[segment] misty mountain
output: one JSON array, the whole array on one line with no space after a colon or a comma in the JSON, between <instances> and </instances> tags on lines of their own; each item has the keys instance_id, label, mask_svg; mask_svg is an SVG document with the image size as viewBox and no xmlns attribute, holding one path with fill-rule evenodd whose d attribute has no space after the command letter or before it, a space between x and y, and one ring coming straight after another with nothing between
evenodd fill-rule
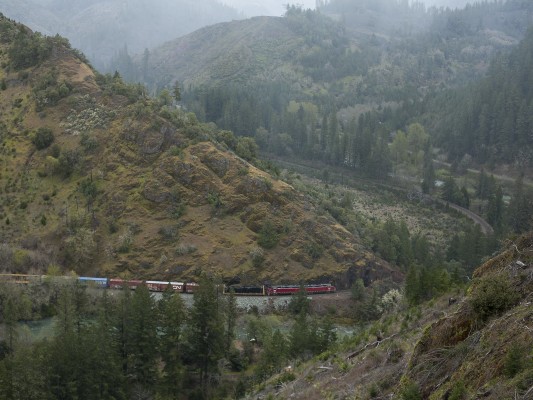
<instances>
[{"instance_id":1,"label":"misty mountain","mask_svg":"<svg viewBox=\"0 0 533 400\"><path fill-rule=\"evenodd\" d=\"M376 6L394 2L373 3L361 0L356 4L368 6L367 11L396 22L412 20L414 15L423 15L426 26L418 26L419 32L396 30L392 24L376 24L371 30L357 23L355 2L332 1L328 6L344 10L345 19L341 23L329 18L322 9L318 12L293 8L283 17L261 17L210 26L168 43L132 60L124 54L124 76L146 82L150 89L156 91L178 82L184 90L183 103L203 121L215 122L221 128L231 130L238 135L255 135L262 150L283 156L294 155L311 159L321 159L330 164L347 166L369 174L387 174L386 168L374 168L387 158L379 152L385 148L378 134L369 134L363 147L356 126L358 117L369 111L381 112L359 123L359 130L367 123L367 132L381 131L384 141L390 132L406 128L426 107L425 96L477 80L485 74L493 57L499 52L505 54L524 37L527 28L531 23L531 4L514 1L503 3L485 3L459 10L427 10L406 5L398 5L397 19L385 10L381 15Z\"/></svg>"},{"instance_id":2,"label":"misty mountain","mask_svg":"<svg viewBox=\"0 0 533 400\"><path fill-rule=\"evenodd\" d=\"M68 38L73 46L82 50L97 67L105 69L112 56L126 47L133 53L141 52L146 48L157 46L170 39L184 35L201 27L219 22L242 18L237 11L214 0L153 0L149 1L141 0L89 0L85 1L45 0L0 0L0 11L8 17L23 22L32 29L48 35L59 34Z\"/></svg>"},{"instance_id":3,"label":"misty mountain","mask_svg":"<svg viewBox=\"0 0 533 400\"><path fill-rule=\"evenodd\" d=\"M286 10L287 3L300 5L306 9L315 7L315 0L282 1L278 0L220 0L220 2L238 10L248 17L259 16L282 16Z\"/></svg>"}]
</instances>

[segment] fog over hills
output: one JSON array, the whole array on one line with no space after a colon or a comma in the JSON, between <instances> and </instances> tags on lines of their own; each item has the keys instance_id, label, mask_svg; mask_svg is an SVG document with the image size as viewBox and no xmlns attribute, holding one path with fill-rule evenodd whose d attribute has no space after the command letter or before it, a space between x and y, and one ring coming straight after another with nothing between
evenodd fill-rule
<instances>
[{"instance_id":1,"label":"fog over hills","mask_svg":"<svg viewBox=\"0 0 533 400\"><path fill-rule=\"evenodd\" d=\"M287 3L292 4L299 5L306 9L309 8L314 9L316 5L316 0L310 0L289 1L275 0L220 0L220 2L236 9L248 17L259 16L281 16L285 12Z\"/></svg>"},{"instance_id":2,"label":"fog over hills","mask_svg":"<svg viewBox=\"0 0 533 400\"><path fill-rule=\"evenodd\" d=\"M175 1L165 0L129 0L125 1L109 0L66 1L62 0L0 0L0 11L8 17L24 23L32 29L48 35L60 34L68 38L73 46L82 50L99 69L105 68L112 56L126 47L133 53L141 52L145 49L159 45L166 41L183 35L210 24L242 18L237 11L214 0L179 0Z\"/></svg>"}]
</instances>

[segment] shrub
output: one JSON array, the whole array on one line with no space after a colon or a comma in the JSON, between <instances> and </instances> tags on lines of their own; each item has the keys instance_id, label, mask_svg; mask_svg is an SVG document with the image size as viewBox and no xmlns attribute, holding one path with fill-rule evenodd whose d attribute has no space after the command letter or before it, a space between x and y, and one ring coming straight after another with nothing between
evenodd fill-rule
<instances>
[{"instance_id":1,"label":"shrub","mask_svg":"<svg viewBox=\"0 0 533 400\"><path fill-rule=\"evenodd\" d=\"M274 226L271 222L267 220L263 225L259 233L258 244L262 247L268 249L272 249L278 244L279 240L279 236Z\"/></svg>"},{"instance_id":2,"label":"shrub","mask_svg":"<svg viewBox=\"0 0 533 400\"><path fill-rule=\"evenodd\" d=\"M449 400L461 400L465 398L466 394L466 388L464 382L460 381L453 387L453 388L450 393Z\"/></svg>"},{"instance_id":3,"label":"shrub","mask_svg":"<svg viewBox=\"0 0 533 400\"><path fill-rule=\"evenodd\" d=\"M508 278L500 276L490 276L481 278L473 290L470 301L474 311L480 320L484 321L493 315L497 315L513 306L518 300L518 294L514 291Z\"/></svg>"},{"instance_id":4,"label":"shrub","mask_svg":"<svg viewBox=\"0 0 533 400\"><path fill-rule=\"evenodd\" d=\"M257 268L261 266L263 263L265 258L264 255L264 251L259 247L253 247L249 254L251 258L252 262L252 265Z\"/></svg>"},{"instance_id":5,"label":"shrub","mask_svg":"<svg viewBox=\"0 0 533 400\"><path fill-rule=\"evenodd\" d=\"M163 226L159 228L158 232L164 239L168 240L172 240L178 237L179 235L179 231L177 226Z\"/></svg>"},{"instance_id":6,"label":"shrub","mask_svg":"<svg viewBox=\"0 0 533 400\"><path fill-rule=\"evenodd\" d=\"M24 69L33 66L46 59L51 54L53 42L51 38L43 37L40 33L31 34L23 28L21 27L9 51L9 54L13 68L16 70Z\"/></svg>"},{"instance_id":7,"label":"shrub","mask_svg":"<svg viewBox=\"0 0 533 400\"><path fill-rule=\"evenodd\" d=\"M76 150L70 150L64 152L59 156L57 168L57 172L65 178L69 177L72 173L78 164L80 159L79 154Z\"/></svg>"},{"instance_id":8,"label":"shrub","mask_svg":"<svg viewBox=\"0 0 533 400\"><path fill-rule=\"evenodd\" d=\"M184 255L191 254L197 251L197 247L195 245L191 244L180 244L176 249L176 251L175 251L177 255Z\"/></svg>"},{"instance_id":9,"label":"shrub","mask_svg":"<svg viewBox=\"0 0 533 400\"><path fill-rule=\"evenodd\" d=\"M87 178L83 180L82 180L79 186L79 190L88 200L93 199L96 197L98 191L95 182L91 179Z\"/></svg>"},{"instance_id":10,"label":"shrub","mask_svg":"<svg viewBox=\"0 0 533 400\"><path fill-rule=\"evenodd\" d=\"M507 377L512 378L521 371L523 367L523 363L522 350L517 344L513 344L510 348L506 355L504 362L504 372Z\"/></svg>"},{"instance_id":11,"label":"shrub","mask_svg":"<svg viewBox=\"0 0 533 400\"><path fill-rule=\"evenodd\" d=\"M98 142L96 138L89 136L89 134L85 132L81 134L81 136L80 143L86 152L90 152L98 147Z\"/></svg>"},{"instance_id":12,"label":"shrub","mask_svg":"<svg viewBox=\"0 0 533 400\"><path fill-rule=\"evenodd\" d=\"M405 384L400 393L401 399L404 400L422 400L422 395L421 397L420 391L416 383L412 382L407 382L409 383Z\"/></svg>"},{"instance_id":13,"label":"shrub","mask_svg":"<svg viewBox=\"0 0 533 400\"><path fill-rule=\"evenodd\" d=\"M47 148L53 143L54 139L54 135L51 129L46 127L42 127L37 129L37 131L35 135L32 140L32 142L38 150L41 150Z\"/></svg>"}]
</instances>

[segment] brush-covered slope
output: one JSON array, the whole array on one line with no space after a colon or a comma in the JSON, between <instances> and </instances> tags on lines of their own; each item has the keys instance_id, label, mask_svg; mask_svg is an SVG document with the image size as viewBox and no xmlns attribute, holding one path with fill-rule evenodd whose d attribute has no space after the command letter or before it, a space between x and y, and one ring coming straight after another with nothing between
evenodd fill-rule
<instances>
[{"instance_id":1,"label":"brush-covered slope","mask_svg":"<svg viewBox=\"0 0 533 400\"><path fill-rule=\"evenodd\" d=\"M53 264L78 273L160 278L192 278L202 270L229 279L236 277L248 282L338 279L340 284L350 276L365 274L371 279L391 275L389 268L362 248L357 239L327 215L317 215L313 204L289 185L250 164L246 159L254 160L255 143L197 122L195 117L173 106L170 98L148 99L141 86L127 86L119 76L103 76L95 72L60 37L44 38L2 17L0 21L0 111L1 173L0 233L2 269L11 272L43 272Z\"/></svg>"},{"instance_id":2,"label":"brush-covered slope","mask_svg":"<svg viewBox=\"0 0 533 400\"><path fill-rule=\"evenodd\" d=\"M297 59L309 50L314 39L311 35L306 39L304 30L309 27L307 21L297 18L275 17L256 17L249 19L218 24L203 28L181 38L169 42L153 50L149 56L147 77L150 82L167 83L177 78L185 88L204 84L221 85L230 83L243 84L250 81L279 81L298 84L302 78L301 72L295 69ZM331 21L317 14L309 12L309 17L314 20L315 34L325 34L324 39L341 38L342 29ZM139 59L139 69L143 68L142 64L145 60Z\"/></svg>"},{"instance_id":3,"label":"brush-covered slope","mask_svg":"<svg viewBox=\"0 0 533 400\"><path fill-rule=\"evenodd\" d=\"M533 232L508 242L502 252L486 262L477 269L470 287L464 296L458 292L452 296L456 299L441 298L412 309L405 309L395 304L384 317L367 328L359 330L336 351L331 351L273 377L248 398L260 399L270 395L276 398L304 399L308 400L329 398L350 399L415 399L448 400L484 399L497 400L510 399L531 400L533 396Z\"/></svg>"}]
</instances>

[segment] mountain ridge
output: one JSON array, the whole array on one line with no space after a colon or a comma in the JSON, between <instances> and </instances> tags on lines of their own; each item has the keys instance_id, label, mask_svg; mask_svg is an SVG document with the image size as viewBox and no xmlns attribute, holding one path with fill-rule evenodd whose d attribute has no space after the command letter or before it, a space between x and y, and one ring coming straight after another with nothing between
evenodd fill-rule
<instances>
[{"instance_id":1,"label":"mountain ridge","mask_svg":"<svg viewBox=\"0 0 533 400\"><path fill-rule=\"evenodd\" d=\"M126 85L118 75L102 75L94 71L63 39L42 37L2 17L0 27L5 34L0 57L4 67L0 74L3 86L0 108L4 111L1 134L4 171L0 177L5 198L0 209L2 224L0 232L2 240L14 248L3 247L4 268L10 272L44 272L53 264L79 273L108 276L171 277L195 278L202 270L224 279L239 277L244 282L271 281L290 283L326 280L336 281L342 287L363 273L377 279L401 276L395 270L363 248L358 238L328 216L318 214L312 202L289 185L250 164L255 158L255 144L248 138L236 138L231 132L218 130L211 125L198 123L195 116L176 107L170 98L148 98L142 85ZM26 58L19 48L33 49Z\"/></svg>"}]
</instances>

